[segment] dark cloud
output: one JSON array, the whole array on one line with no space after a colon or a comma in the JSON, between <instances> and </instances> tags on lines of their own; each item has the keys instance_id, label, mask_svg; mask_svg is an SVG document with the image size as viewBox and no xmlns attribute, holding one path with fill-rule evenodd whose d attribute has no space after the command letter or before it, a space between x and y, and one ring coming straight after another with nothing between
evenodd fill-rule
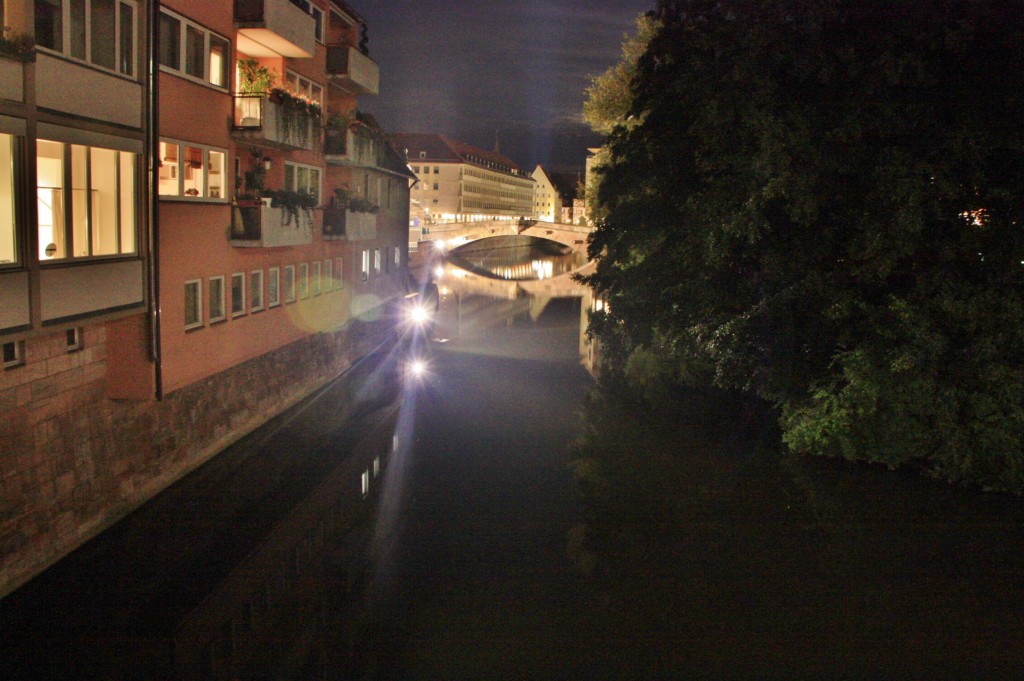
<instances>
[{"instance_id":1,"label":"dark cloud","mask_svg":"<svg viewBox=\"0 0 1024 681\"><path fill-rule=\"evenodd\" d=\"M492 148L497 134L503 152L528 169L539 163L572 171L583 162L586 147L600 142L582 123L580 115L589 79L617 62L623 37L633 31L636 16L654 6L653 0L563 0L559 1L451 0L444 2L398 0L360 3L350 3L368 20L371 56L380 64L382 83L380 97L363 97L360 106L374 114L390 132L437 132L484 148Z\"/></svg>"}]
</instances>

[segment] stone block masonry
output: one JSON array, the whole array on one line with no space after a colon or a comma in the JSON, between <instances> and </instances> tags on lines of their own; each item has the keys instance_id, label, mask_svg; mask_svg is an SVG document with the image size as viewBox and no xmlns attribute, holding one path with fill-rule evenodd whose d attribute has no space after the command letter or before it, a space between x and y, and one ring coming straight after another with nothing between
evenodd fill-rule
<instances>
[{"instance_id":1,"label":"stone block masonry","mask_svg":"<svg viewBox=\"0 0 1024 681\"><path fill-rule=\"evenodd\" d=\"M7 594L250 431L335 377L385 339L390 329L383 323L356 322L341 330L315 334L171 393L162 400L116 400L108 397L108 335L105 323L84 326L82 349L68 353L64 332L25 340L24 365L0 371L0 598Z\"/></svg>"}]
</instances>

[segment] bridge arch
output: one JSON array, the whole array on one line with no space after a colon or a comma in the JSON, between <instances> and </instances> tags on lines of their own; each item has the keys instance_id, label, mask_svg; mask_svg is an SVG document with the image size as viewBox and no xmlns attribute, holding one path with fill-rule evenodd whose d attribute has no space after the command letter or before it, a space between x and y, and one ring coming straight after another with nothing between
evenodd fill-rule
<instances>
[{"instance_id":1,"label":"bridge arch","mask_svg":"<svg viewBox=\"0 0 1024 681\"><path fill-rule=\"evenodd\" d=\"M460 223L446 223L426 226L420 245L436 246L443 242L445 248L452 249L486 238L521 235L544 239L561 244L579 252L585 253L587 248L587 238L593 229L589 226L535 221L522 221L492 220L487 221Z\"/></svg>"}]
</instances>

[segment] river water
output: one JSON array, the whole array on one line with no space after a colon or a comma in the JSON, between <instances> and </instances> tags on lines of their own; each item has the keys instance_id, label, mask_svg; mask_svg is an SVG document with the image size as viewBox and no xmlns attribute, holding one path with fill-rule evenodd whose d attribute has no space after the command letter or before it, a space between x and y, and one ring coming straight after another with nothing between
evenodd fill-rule
<instances>
[{"instance_id":1,"label":"river water","mask_svg":"<svg viewBox=\"0 0 1024 681\"><path fill-rule=\"evenodd\" d=\"M592 298L570 277L580 258L529 245L491 242L428 267L439 294L436 321L234 446L0 604L0 678L79 679L740 679L1017 678L1024 665L1024 520L1019 499L952 487L920 476L781 454L769 422L754 408L694 396L674 404L640 406L597 395L586 365L594 354L582 330ZM422 375L407 370L413 359L425 362Z\"/></svg>"}]
</instances>

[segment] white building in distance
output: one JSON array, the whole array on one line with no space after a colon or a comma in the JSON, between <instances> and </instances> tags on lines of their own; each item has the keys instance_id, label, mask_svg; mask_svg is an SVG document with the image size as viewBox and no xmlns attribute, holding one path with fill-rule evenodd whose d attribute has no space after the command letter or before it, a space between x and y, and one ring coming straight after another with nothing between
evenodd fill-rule
<instances>
[{"instance_id":1,"label":"white building in distance","mask_svg":"<svg viewBox=\"0 0 1024 681\"><path fill-rule=\"evenodd\" d=\"M396 133L387 137L395 149L406 152L408 164L419 180L412 190L411 201L422 206L421 220L427 224L446 222L468 222L497 219L534 218L535 214L534 204L535 179L511 160L494 151L488 151L435 134L411 133ZM416 212L410 212L415 222Z\"/></svg>"},{"instance_id":2,"label":"white building in distance","mask_svg":"<svg viewBox=\"0 0 1024 681\"><path fill-rule=\"evenodd\" d=\"M541 165L537 165L532 175L535 182L534 197L534 215L538 220L546 222L558 222L561 218L561 200L559 194L551 178Z\"/></svg>"}]
</instances>

